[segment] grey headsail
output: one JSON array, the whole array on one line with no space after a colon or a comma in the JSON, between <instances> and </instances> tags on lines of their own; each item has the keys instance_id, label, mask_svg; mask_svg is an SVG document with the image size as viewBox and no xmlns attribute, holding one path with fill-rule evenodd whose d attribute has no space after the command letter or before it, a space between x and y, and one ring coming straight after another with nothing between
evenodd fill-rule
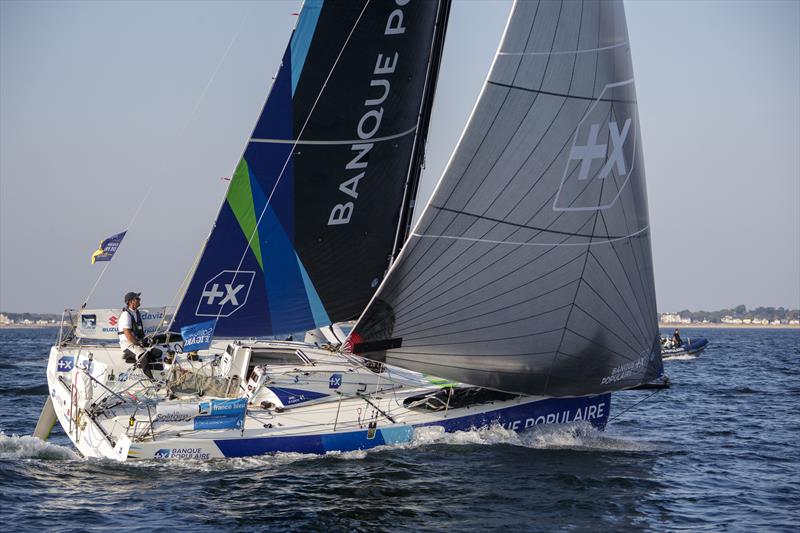
<instances>
[{"instance_id":1,"label":"grey headsail","mask_svg":"<svg viewBox=\"0 0 800 533\"><path fill-rule=\"evenodd\" d=\"M478 102L441 181L390 272L358 322L349 341L353 351L371 359L467 383L510 392L552 396L578 396L628 388L653 379L662 372L642 150L630 51L622 1L519 1L514 5L501 45Z\"/></svg>"}]
</instances>

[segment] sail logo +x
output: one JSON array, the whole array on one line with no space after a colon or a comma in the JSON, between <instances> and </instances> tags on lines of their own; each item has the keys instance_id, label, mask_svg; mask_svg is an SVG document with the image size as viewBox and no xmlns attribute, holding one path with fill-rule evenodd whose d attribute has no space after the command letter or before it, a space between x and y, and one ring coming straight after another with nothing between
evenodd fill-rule
<instances>
[{"instance_id":1,"label":"sail logo +x","mask_svg":"<svg viewBox=\"0 0 800 533\"><path fill-rule=\"evenodd\" d=\"M57 367L57 372L70 372L74 368L74 364L75 360L74 356L63 356L58 360Z\"/></svg>"},{"instance_id":2,"label":"sail logo +x","mask_svg":"<svg viewBox=\"0 0 800 533\"><path fill-rule=\"evenodd\" d=\"M591 166L594 159L600 159L605 160L605 164L595 176L599 179L606 179L611 173L614 166L619 176L627 173L624 155L622 149L630 129L631 119L627 118L620 133L616 122L608 122L608 129L613 149L606 159L608 144L600 144L597 140L601 124L590 124L589 137L586 145L573 145L568 159L580 161L578 180L583 181L588 179Z\"/></svg>"},{"instance_id":3,"label":"sail logo +x","mask_svg":"<svg viewBox=\"0 0 800 533\"><path fill-rule=\"evenodd\" d=\"M197 316L228 317L246 304L255 276L255 271L242 271L224 270L211 278L206 282L200 297L195 314Z\"/></svg>"},{"instance_id":4,"label":"sail logo +x","mask_svg":"<svg viewBox=\"0 0 800 533\"><path fill-rule=\"evenodd\" d=\"M566 155L562 178L552 207L554 211L592 211L610 209L617 201L634 173L637 136L637 118L633 79L606 85L597 98L589 107L574 129L570 148L565 151Z\"/></svg>"}]
</instances>

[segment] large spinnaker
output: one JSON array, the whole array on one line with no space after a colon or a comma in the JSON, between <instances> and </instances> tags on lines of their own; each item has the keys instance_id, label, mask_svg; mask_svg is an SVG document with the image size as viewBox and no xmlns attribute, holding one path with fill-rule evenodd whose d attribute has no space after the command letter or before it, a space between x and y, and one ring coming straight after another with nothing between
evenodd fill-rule
<instances>
[{"instance_id":1,"label":"large spinnaker","mask_svg":"<svg viewBox=\"0 0 800 533\"><path fill-rule=\"evenodd\" d=\"M371 359L483 387L527 394L554 396L578 396L628 388L653 379L662 372L642 151L630 50L622 1L518 1L514 6L496 59L462 138L430 202L390 272L356 326L350 340L353 350Z\"/></svg>"},{"instance_id":2,"label":"large spinnaker","mask_svg":"<svg viewBox=\"0 0 800 533\"><path fill-rule=\"evenodd\" d=\"M422 159L415 145L427 126L423 104L429 106L438 63L437 44L443 37L449 0L422 2L359 0L344 2L306 0L263 111L234 174L228 192L171 328L217 318L215 335L231 337L275 335L306 330L359 316L387 271L399 222L407 178Z\"/></svg>"}]
</instances>

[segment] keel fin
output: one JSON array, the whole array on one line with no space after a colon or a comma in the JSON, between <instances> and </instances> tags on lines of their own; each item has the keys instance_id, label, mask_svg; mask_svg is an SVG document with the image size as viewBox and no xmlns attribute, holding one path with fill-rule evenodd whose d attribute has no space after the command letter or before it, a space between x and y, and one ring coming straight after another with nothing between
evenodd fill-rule
<instances>
[{"instance_id":1,"label":"keel fin","mask_svg":"<svg viewBox=\"0 0 800 533\"><path fill-rule=\"evenodd\" d=\"M38 420L37 424L33 433L33 436L43 441L47 440L57 420L56 414L53 406L52 397L48 396Z\"/></svg>"}]
</instances>

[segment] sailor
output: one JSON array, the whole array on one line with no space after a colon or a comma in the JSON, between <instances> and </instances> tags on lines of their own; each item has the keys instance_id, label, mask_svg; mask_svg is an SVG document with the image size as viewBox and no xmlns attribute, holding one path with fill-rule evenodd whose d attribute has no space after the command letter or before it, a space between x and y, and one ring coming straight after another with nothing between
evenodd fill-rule
<instances>
[{"instance_id":1,"label":"sailor","mask_svg":"<svg viewBox=\"0 0 800 533\"><path fill-rule=\"evenodd\" d=\"M680 336L679 331L678 329L675 329L672 339L672 343L674 347L681 347L683 343L683 342Z\"/></svg>"},{"instance_id":2,"label":"sailor","mask_svg":"<svg viewBox=\"0 0 800 533\"><path fill-rule=\"evenodd\" d=\"M118 329L120 344L125 361L129 363L135 363L149 378L153 378L150 364L160 359L161 351L155 348L148 349L142 321L139 310L141 303L140 293L128 292L124 298L126 306L122 311L118 323Z\"/></svg>"}]
</instances>

